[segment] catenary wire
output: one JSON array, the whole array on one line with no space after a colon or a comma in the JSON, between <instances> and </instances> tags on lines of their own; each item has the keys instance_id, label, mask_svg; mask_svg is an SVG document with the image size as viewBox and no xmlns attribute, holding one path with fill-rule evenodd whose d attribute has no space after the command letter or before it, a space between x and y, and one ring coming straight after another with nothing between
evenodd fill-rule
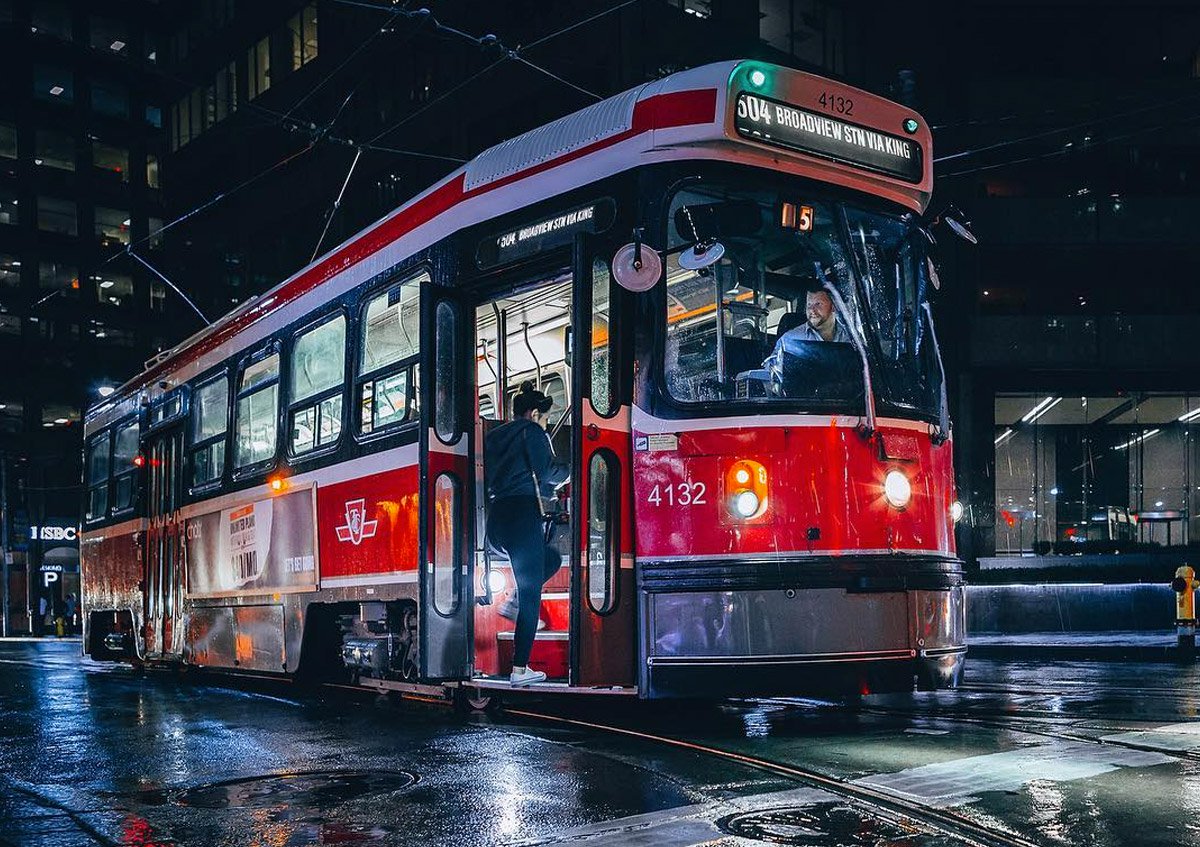
<instances>
[{"instance_id":1,"label":"catenary wire","mask_svg":"<svg viewBox=\"0 0 1200 847\"><path fill-rule=\"evenodd\" d=\"M1200 91L1191 94L1134 109L1116 113L1093 120L1081 122L987 145L934 158L935 164L978 154L1055 135L1096 126L1103 123L1155 110L1180 103L1200 98Z\"/></svg>"},{"instance_id":2,"label":"catenary wire","mask_svg":"<svg viewBox=\"0 0 1200 847\"><path fill-rule=\"evenodd\" d=\"M1110 144L1126 140L1150 132L1154 132L1175 126L1182 126L1200 121L1200 115L1194 115L1189 117L1167 122L1154 126L1144 127L1122 134L1091 142L1085 146L1075 146L1000 162L937 175L941 179L962 176L1070 154L1085 152Z\"/></svg>"}]
</instances>

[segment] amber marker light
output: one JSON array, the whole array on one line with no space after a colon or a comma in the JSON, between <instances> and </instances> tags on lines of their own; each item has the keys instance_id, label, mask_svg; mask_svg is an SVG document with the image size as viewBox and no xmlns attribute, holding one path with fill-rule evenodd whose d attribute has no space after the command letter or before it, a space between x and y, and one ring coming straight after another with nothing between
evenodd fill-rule
<instances>
[{"instance_id":1,"label":"amber marker light","mask_svg":"<svg viewBox=\"0 0 1200 847\"><path fill-rule=\"evenodd\" d=\"M287 482L284 477L277 475L268 479L268 486L273 493L282 493L287 487Z\"/></svg>"},{"instance_id":2,"label":"amber marker light","mask_svg":"<svg viewBox=\"0 0 1200 847\"><path fill-rule=\"evenodd\" d=\"M733 462L726 471L724 492L727 509L733 517L742 520L749 520L759 517L767 511L767 470L761 463L752 460L742 459Z\"/></svg>"}]
</instances>

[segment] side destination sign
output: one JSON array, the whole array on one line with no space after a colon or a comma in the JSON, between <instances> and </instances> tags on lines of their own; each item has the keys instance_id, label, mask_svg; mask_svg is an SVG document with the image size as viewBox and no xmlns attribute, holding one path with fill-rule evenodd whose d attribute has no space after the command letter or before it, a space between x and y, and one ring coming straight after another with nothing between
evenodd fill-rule
<instances>
[{"instance_id":1,"label":"side destination sign","mask_svg":"<svg viewBox=\"0 0 1200 847\"><path fill-rule=\"evenodd\" d=\"M912 183L920 183L923 176L923 155L921 146L913 139L907 139L803 110L787 104L744 92L738 95L734 124L740 135L776 145L893 176Z\"/></svg>"},{"instance_id":2,"label":"side destination sign","mask_svg":"<svg viewBox=\"0 0 1200 847\"><path fill-rule=\"evenodd\" d=\"M515 228L484 239L477 248L476 259L480 268L487 268L528 257L542 251L571 243L579 232L596 233L605 231L612 225L615 215L615 204L610 198L602 198L594 202L523 224Z\"/></svg>"}]
</instances>

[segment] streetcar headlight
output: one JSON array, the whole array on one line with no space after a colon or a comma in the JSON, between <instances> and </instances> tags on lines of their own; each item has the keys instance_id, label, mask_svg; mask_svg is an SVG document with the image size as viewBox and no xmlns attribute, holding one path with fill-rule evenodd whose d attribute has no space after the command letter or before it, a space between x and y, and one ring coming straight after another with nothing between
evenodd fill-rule
<instances>
[{"instance_id":1,"label":"streetcar headlight","mask_svg":"<svg viewBox=\"0 0 1200 847\"><path fill-rule=\"evenodd\" d=\"M890 505L897 509L905 509L911 498L911 485L907 477L901 470L891 470L886 474L883 485L883 490L885 497Z\"/></svg>"},{"instance_id":2,"label":"streetcar headlight","mask_svg":"<svg viewBox=\"0 0 1200 847\"><path fill-rule=\"evenodd\" d=\"M502 593L507 587L507 579L502 571L492 569L487 572L487 586L490 593L495 594Z\"/></svg>"},{"instance_id":3,"label":"streetcar headlight","mask_svg":"<svg viewBox=\"0 0 1200 847\"><path fill-rule=\"evenodd\" d=\"M955 523L959 522L963 516L964 510L963 504L960 501L956 500L952 502L950 509L950 516Z\"/></svg>"},{"instance_id":4,"label":"streetcar headlight","mask_svg":"<svg viewBox=\"0 0 1200 847\"><path fill-rule=\"evenodd\" d=\"M734 513L740 517L745 518L753 517L759 510L760 502L759 498L753 491L747 490L743 490L735 495L732 505Z\"/></svg>"}]
</instances>

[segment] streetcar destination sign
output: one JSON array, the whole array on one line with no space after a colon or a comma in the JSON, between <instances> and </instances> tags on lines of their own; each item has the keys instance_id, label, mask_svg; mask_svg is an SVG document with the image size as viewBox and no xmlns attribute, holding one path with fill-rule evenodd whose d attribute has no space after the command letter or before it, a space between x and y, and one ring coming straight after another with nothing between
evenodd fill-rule
<instances>
[{"instance_id":1,"label":"streetcar destination sign","mask_svg":"<svg viewBox=\"0 0 1200 847\"><path fill-rule=\"evenodd\" d=\"M743 92L738 96L735 115L735 126L740 135L770 144L811 154L857 167L893 176L912 183L919 183L923 176L923 159L921 146L914 140L892 135L827 116L814 113L768 98Z\"/></svg>"},{"instance_id":2,"label":"streetcar destination sign","mask_svg":"<svg viewBox=\"0 0 1200 847\"><path fill-rule=\"evenodd\" d=\"M538 219L485 239L478 246L476 257L480 268L487 268L530 256L542 251L571 243L577 233L600 233L610 227L615 216L615 205L611 199L602 198L597 201Z\"/></svg>"}]
</instances>

